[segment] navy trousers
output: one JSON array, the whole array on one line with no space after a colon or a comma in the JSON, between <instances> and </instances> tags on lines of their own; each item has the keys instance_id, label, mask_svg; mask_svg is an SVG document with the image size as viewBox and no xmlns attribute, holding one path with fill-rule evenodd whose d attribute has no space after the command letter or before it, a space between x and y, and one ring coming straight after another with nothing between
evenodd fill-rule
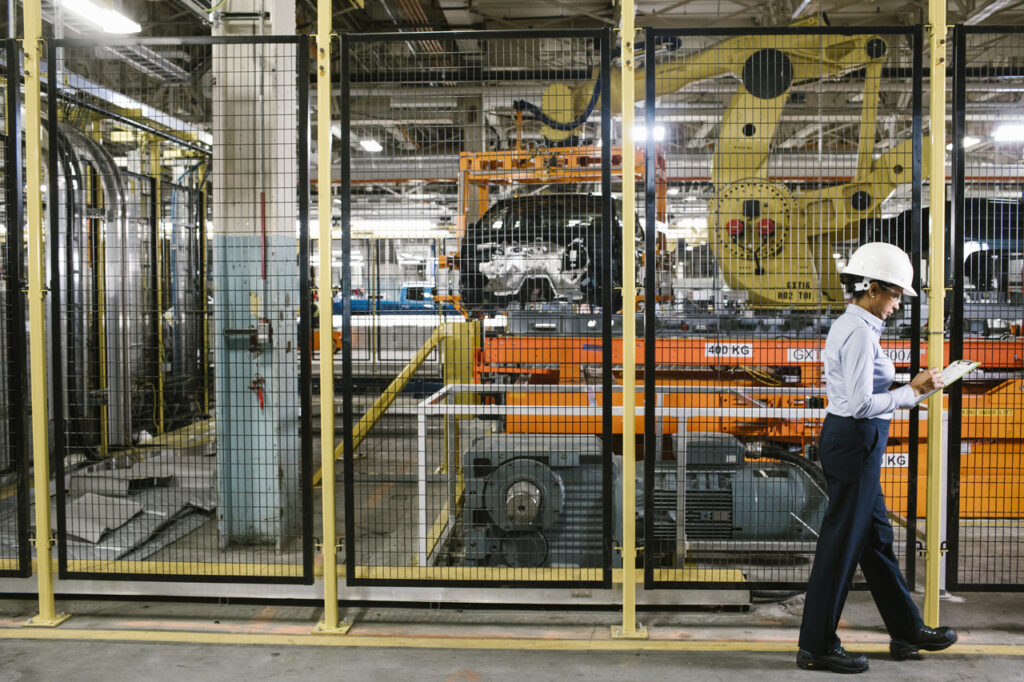
<instances>
[{"instance_id":1,"label":"navy trousers","mask_svg":"<svg viewBox=\"0 0 1024 682\"><path fill-rule=\"evenodd\" d=\"M880 483L880 468L888 437L889 421L881 419L860 420L828 414L825 420L819 443L820 460L827 480L829 501L817 542L816 552L809 580L799 639L800 648L814 654L828 653L841 644L836 631L858 562L889 633L892 638L905 638L924 625L918 609L913 601L893 550L893 532Z\"/></svg>"}]
</instances>

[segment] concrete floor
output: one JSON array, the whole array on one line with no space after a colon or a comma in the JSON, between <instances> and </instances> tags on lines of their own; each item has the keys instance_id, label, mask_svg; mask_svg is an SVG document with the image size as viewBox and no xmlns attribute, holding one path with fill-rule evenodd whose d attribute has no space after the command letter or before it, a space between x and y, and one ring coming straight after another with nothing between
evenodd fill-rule
<instances>
[{"instance_id":1,"label":"concrete floor","mask_svg":"<svg viewBox=\"0 0 1024 682\"><path fill-rule=\"evenodd\" d=\"M57 606L75 615L56 631L21 628L23 621L35 612L36 603L24 600L0 600L0 680L170 680L193 679L242 680L289 679L398 680L658 680L663 679L746 680L767 674L784 679L822 679L794 667L795 639L802 606L801 596L785 602L753 605L747 612L707 610L641 611L640 620L650 629L651 639L637 644L609 638L609 626L622 622L616 611L555 611L361 606L343 610L355 623L348 636L316 636L307 634L322 612L311 606L72 601ZM886 652L887 639L868 593L855 592L847 606L840 632L848 649L868 653L872 675L906 680L1024 680L1024 594L963 594L961 600L941 602L942 620L959 629L962 642L948 652L927 656L923 661L893 662ZM236 637L239 644L181 642L199 633L210 639ZM169 642L124 641L156 631ZM262 635L270 637L262 643L241 645ZM114 640L77 640L102 634ZM58 634L63 640L30 639ZM564 645L570 650L543 650Z\"/></svg>"},{"instance_id":2,"label":"concrete floor","mask_svg":"<svg viewBox=\"0 0 1024 682\"><path fill-rule=\"evenodd\" d=\"M53 656L53 643L21 641L0 643L0 666L6 681L68 679L83 682L145 679L153 682L189 680L341 680L474 682L496 680L619 682L635 680L699 679L703 682L741 680L773 675L788 679L822 679L821 675L796 669L790 654L663 652L616 653L523 651L448 651L409 649L335 649L292 647L201 646L173 644L62 643L60 656ZM926 661L898 663L876 656L871 657L868 675L887 680L1017 680L1022 679L1021 661L1003 657L944 657Z\"/></svg>"}]
</instances>

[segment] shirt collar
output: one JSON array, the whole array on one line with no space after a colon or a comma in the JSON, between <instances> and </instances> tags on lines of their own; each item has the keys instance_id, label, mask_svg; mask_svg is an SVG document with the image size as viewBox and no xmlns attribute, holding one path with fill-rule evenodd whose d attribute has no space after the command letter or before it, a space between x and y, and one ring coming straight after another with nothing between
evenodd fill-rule
<instances>
[{"instance_id":1,"label":"shirt collar","mask_svg":"<svg viewBox=\"0 0 1024 682\"><path fill-rule=\"evenodd\" d=\"M877 335L880 336L885 322L856 304L849 304L846 309L846 313L851 314L865 322L870 329Z\"/></svg>"}]
</instances>

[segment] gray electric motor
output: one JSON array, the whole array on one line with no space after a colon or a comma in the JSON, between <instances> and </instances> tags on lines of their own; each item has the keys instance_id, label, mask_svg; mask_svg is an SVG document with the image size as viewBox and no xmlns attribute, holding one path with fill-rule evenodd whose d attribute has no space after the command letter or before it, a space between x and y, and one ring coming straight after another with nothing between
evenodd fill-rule
<instances>
[{"instance_id":1,"label":"gray electric motor","mask_svg":"<svg viewBox=\"0 0 1024 682\"><path fill-rule=\"evenodd\" d=\"M800 549L816 540L827 502L824 488L811 473L813 464L794 455L776 454L782 459L770 459L771 453L763 452L757 461L749 461L743 443L729 434L694 432L685 435L677 434L674 441L677 462L659 462L655 467L654 532L653 544L664 554L680 554L679 532L681 527L689 548L720 550L740 547L737 541L752 541L763 551L784 551ZM643 463L639 463L636 471L638 510L643 514ZM681 496L678 490L679 478L685 478L685 488ZM642 517L638 522L638 531L643 528ZM683 524L679 523L680 510L683 514Z\"/></svg>"},{"instance_id":2,"label":"gray electric motor","mask_svg":"<svg viewBox=\"0 0 1024 682\"><path fill-rule=\"evenodd\" d=\"M597 436L535 435L498 434L484 436L473 441L464 456L466 484L463 519L464 563L471 566L566 567L592 568L604 566L604 508L602 491L603 471L601 440ZM612 525L621 517L621 483L618 467L612 462ZM621 531L616 529L609 541L615 545L621 544ZM622 565L617 555L613 565Z\"/></svg>"}]
</instances>

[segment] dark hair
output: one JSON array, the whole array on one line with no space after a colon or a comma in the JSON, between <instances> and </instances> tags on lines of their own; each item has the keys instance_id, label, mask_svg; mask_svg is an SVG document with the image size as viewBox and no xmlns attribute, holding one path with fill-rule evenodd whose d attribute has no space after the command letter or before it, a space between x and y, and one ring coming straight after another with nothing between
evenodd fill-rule
<instances>
[{"instance_id":1,"label":"dark hair","mask_svg":"<svg viewBox=\"0 0 1024 682\"><path fill-rule=\"evenodd\" d=\"M855 286L865 280L863 276L844 273L840 275L840 281L844 286L845 292L848 296L852 296L854 300L858 300L867 293L867 288L859 291L855 290ZM876 283L879 287L900 290L903 289L896 285L876 279L871 279L868 283Z\"/></svg>"}]
</instances>

